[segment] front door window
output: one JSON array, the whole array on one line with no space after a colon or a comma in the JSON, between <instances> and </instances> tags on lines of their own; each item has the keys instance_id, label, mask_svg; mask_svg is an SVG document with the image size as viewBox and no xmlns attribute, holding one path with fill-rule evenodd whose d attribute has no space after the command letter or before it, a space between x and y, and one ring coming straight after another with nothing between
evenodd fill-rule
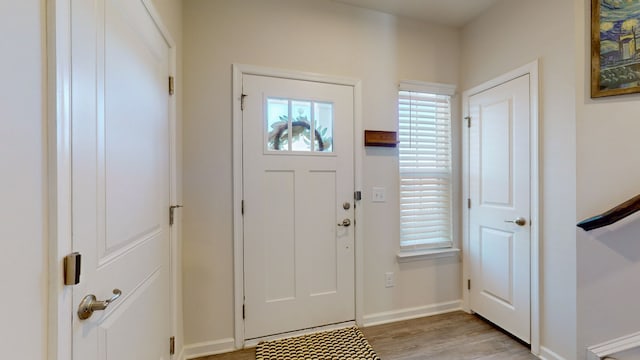
<instances>
[{"instance_id":1,"label":"front door window","mask_svg":"<svg viewBox=\"0 0 640 360\"><path fill-rule=\"evenodd\" d=\"M329 153L333 152L333 103L323 102L276 98L268 98L266 106L266 146L267 152L277 152L281 151L296 152L318 152Z\"/></svg>"}]
</instances>

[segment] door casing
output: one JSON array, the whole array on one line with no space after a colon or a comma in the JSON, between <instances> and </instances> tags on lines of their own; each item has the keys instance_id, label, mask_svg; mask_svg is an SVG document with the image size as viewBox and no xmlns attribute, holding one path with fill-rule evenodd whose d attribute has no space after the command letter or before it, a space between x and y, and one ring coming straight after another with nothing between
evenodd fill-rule
<instances>
[{"instance_id":1,"label":"door casing","mask_svg":"<svg viewBox=\"0 0 640 360\"><path fill-rule=\"evenodd\" d=\"M75 313L72 302L73 286L63 286L63 258L73 251L72 240L72 233L71 128L71 0L47 0L46 22L47 36L47 63L48 81L47 90L48 192L48 238L49 242L48 263L48 359L72 359L72 341L73 335L72 320ZM178 286L181 273L178 266L181 262L179 258L179 220L170 229L170 283L171 330L172 334L178 336L178 325L181 321L181 313L178 309ZM169 181L169 199L172 204L177 204L177 168L176 95L169 97ZM176 44L153 4L151 0L139 0L144 4L169 46L169 62L170 76L176 76Z\"/></svg>"},{"instance_id":2,"label":"door casing","mask_svg":"<svg viewBox=\"0 0 640 360\"><path fill-rule=\"evenodd\" d=\"M233 124L233 205L234 269L234 335L235 347L239 349L245 346L243 311L244 283L244 263L243 250L244 246L243 231L243 221L241 205L243 197L243 170L242 152L243 144L241 100L242 96L242 75L254 75L284 78L296 80L311 81L350 86L354 89L354 187L357 191L362 189L362 160L363 138L357 134L362 134L361 99L361 81L356 79L328 76L320 74L276 69L242 64L233 64L232 98L233 104L232 110ZM364 268L363 241L362 232L356 228L355 235L355 302L356 324L361 325L363 321ZM356 202L355 224L363 224L363 207L361 202Z\"/></svg>"},{"instance_id":3,"label":"door casing","mask_svg":"<svg viewBox=\"0 0 640 360\"><path fill-rule=\"evenodd\" d=\"M531 307L531 352L537 356L540 352L540 297L539 280L540 274L539 241L540 231L539 200L539 69L538 59L532 62L463 92L463 116L469 116L469 98L474 95L519 77L525 75L530 75L530 167L531 185L530 196L531 212L530 216L531 228L530 271L531 281L530 285ZM470 198L469 177L469 132L467 126L463 126L462 137L462 194L462 208L467 209L462 215L463 253L463 310L470 313L469 292L467 288L467 279L470 279L470 270L469 247L469 214L466 202Z\"/></svg>"}]
</instances>

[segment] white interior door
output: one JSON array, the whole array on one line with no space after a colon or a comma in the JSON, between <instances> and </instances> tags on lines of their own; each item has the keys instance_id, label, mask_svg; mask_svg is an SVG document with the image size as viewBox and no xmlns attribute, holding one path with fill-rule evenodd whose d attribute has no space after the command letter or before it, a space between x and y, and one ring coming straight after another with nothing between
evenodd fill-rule
<instances>
[{"instance_id":1,"label":"white interior door","mask_svg":"<svg viewBox=\"0 0 640 360\"><path fill-rule=\"evenodd\" d=\"M530 136L530 116L529 75L525 75L469 97L469 109L471 120L469 132L469 189L472 205L469 211L469 229L471 277L470 302L471 309L526 342L530 342Z\"/></svg>"},{"instance_id":2,"label":"white interior door","mask_svg":"<svg viewBox=\"0 0 640 360\"><path fill-rule=\"evenodd\" d=\"M73 359L127 360L169 359L170 313L170 253L168 216L169 198L169 102L167 86L169 70L169 47L142 0L73 0L71 9L72 47L72 206L73 248L82 254L82 271L80 284L73 288ZM81 320L75 312L86 295L94 294L99 302L112 298L114 289L121 289L121 296L102 311L96 311L87 320Z\"/></svg>"},{"instance_id":3,"label":"white interior door","mask_svg":"<svg viewBox=\"0 0 640 360\"><path fill-rule=\"evenodd\" d=\"M243 75L244 108L243 113L243 164L245 298L245 338L249 339L347 321L355 320L354 257L354 159L353 144L354 110L353 87L340 85L253 75Z\"/></svg>"}]
</instances>

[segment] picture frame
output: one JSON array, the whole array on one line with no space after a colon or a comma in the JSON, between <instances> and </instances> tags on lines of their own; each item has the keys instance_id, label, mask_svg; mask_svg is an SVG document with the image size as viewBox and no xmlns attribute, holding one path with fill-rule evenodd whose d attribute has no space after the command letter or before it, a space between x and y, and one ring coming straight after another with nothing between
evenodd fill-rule
<instances>
[{"instance_id":1,"label":"picture frame","mask_svg":"<svg viewBox=\"0 0 640 360\"><path fill-rule=\"evenodd\" d=\"M636 93L640 92L640 17L633 15L640 13L640 0L592 0L591 5L591 97L593 98Z\"/></svg>"}]
</instances>

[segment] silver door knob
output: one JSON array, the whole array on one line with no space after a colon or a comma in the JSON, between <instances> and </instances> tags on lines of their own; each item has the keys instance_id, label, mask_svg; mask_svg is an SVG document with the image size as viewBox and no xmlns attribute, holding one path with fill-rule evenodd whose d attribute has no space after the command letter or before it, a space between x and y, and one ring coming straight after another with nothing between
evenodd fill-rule
<instances>
[{"instance_id":1,"label":"silver door knob","mask_svg":"<svg viewBox=\"0 0 640 360\"><path fill-rule=\"evenodd\" d=\"M338 226L342 226L347 227L351 225L351 223L350 219L347 218L343 220L342 223L338 223Z\"/></svg>"},{"instance_id":2,"label":"silver door knob","mask_svg":"<svg viewBox=\"0 0 640 360\"><path fill-rule=\"evenodd\" d=\"M108 307L110 303L116 300L121 296L122 292L118 289L114 289L113 292L114 295L109 299L104 301L98 301L95 295L91 294L84 297L80 304L77 312L78 316L81 320L85 320L91 317L94 311L99 311L104 310Z\"/></svg>"},{"instance_id":3,"label":"silver door knob","mask_svg":"<svg viewBox=\"0 0 640 360\"><path fill-rule=\"evenodd\" d=\"M513 223L519 226L523 226L526 225L527 222L525 218L521 217L519 217L513 220L505 220L505 222L509 223Z\"/></svg>"}]
</instances>

